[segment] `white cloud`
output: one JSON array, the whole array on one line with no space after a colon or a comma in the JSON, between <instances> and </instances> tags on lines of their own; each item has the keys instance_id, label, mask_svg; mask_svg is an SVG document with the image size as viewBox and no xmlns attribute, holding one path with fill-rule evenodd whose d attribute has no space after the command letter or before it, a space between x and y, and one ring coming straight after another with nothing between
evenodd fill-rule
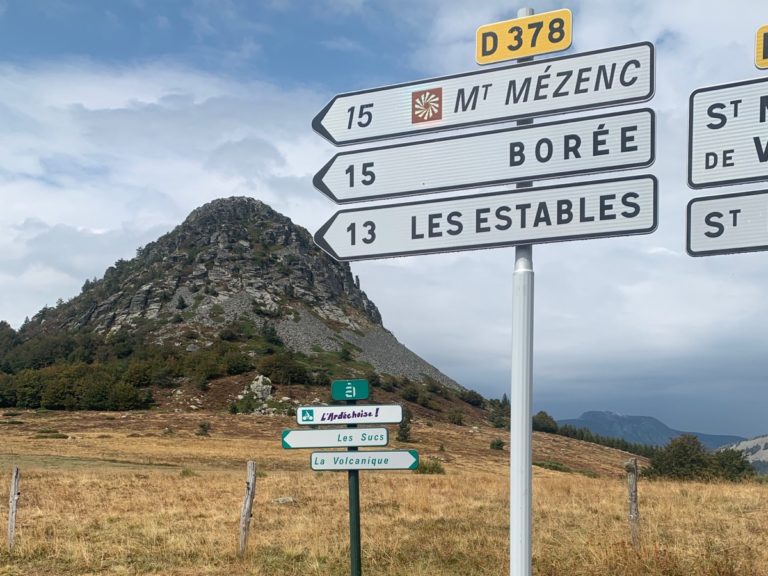
<instances>
[{"instance_id":1,"label":"white cloud","mask_svg":"<svg viewBox=\"0 0 768 576\"><path fill-rule=\"evenodd\" d=\"M214 198L242 194L258 197L303 225L318 227L328 200L312 192L310 176L314 169L305 160L319 158L322 142L312 142L307 134L312 114L322 106L324 98L299 90L282 90L267 83L239 82L163 63L114 68L80 61L26 67L0 66L0 117L8 119L9 129L0 133L0 196L4 204L0 217L0 270L4 272L4 297L0 302L0 317L16 325L43 305L76 294L86 277L99 276L116 258L132 256L136 248L179 223L194 208Z\"/></svg>"}]
</instances>

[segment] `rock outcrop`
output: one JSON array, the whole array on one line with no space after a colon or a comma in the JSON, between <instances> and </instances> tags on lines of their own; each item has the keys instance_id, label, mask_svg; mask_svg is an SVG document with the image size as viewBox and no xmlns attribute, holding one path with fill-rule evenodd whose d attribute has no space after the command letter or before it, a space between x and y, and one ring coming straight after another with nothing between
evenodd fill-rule
<instances>
[{"instance_id":1,"label":"rock outcrop","mask_svg":"<svg viewBox=\"0 0 768 576\"><path fill-rule=\"evenodd\" d=\"M158 342L171 342L192 353L205 346L230 323L246 320L258 326L270 324L287 347L306 354L352 347L358 360L369 363L377 372L419 380L426 375L455 390L462 387L399 343L383 326L378 308L365 294L346 263L338 263L315 246L309 232L261 202L252 198L236 197L216 200L193 211L179 227L137 251L135 259L118 261L98 280L86 281L81 294L70 301L41 311L19 332L24 339L55 331L90 332L108 338L124 330L143 329ZM201 336L192 340L187 337L192 332Z\"/></svg>"}]
</instances>

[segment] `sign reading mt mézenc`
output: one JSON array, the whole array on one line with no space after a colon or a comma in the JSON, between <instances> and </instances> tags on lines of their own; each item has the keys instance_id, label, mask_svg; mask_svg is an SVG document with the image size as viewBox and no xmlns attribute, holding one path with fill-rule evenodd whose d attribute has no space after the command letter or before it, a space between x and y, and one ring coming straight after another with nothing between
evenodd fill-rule
<instances>
[{"instance_id":1,"label":"sign reading mt m\u00e9zenc","mask_svg":"<svg viewBox=\"0 0 768 576\"><path fill-rule=\"evenodd\" d=\"M341 145L515 119L645 101L651 98L654 92L654 49L652 44L645 42L624 46L481 71L442 77L338 95L312 120L313 129L332 143Z\"/></svg>"}]
</instances>

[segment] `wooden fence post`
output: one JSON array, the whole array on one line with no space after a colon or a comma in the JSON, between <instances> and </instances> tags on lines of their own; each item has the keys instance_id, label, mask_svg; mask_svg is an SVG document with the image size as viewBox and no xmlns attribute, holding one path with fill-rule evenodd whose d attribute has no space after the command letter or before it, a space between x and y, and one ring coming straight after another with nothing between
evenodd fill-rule
<instances>
[{"instance_id":1,"label":"wooden fence post","mask_svg":"<svg viewBox=\"0 0 768 576\"><path fill-rule=\"evenodd\" d=\"M17 506L20 494L19 486L20 482L20 471L18 467L14 467L12 475L11 487L10 491L9 502L8 533L8 544L9 552L12 553L14 548L15 532Z\"/></svg>"},{"instance_id":2,"label":"wooden fence post","mask_svg":"<svg viewBox=\"0 0 768 576\"><path fill-rule=\"evenodd\" d=\"M255 495L256 473L256 461L247 461L247 472L246 491L241 513L240 528L239 557L243 557L246 549L249 531L250 522L252 515L253 500Z\"/></svg>"},{"instance_id":3,"label":"wooden fence post","mask_svg":"<svg viewBox=\"0 0 768 576\"><path fill-rule=\"evenodd\" d=\"M639 546L639 525L640 519L638 506L637 487L637 479L638 471L636 458L631 458L625 465L625 469L627 473L628 487L629 519L631 534L632 546L636 551Z\"/></svg>"}]
</instances>

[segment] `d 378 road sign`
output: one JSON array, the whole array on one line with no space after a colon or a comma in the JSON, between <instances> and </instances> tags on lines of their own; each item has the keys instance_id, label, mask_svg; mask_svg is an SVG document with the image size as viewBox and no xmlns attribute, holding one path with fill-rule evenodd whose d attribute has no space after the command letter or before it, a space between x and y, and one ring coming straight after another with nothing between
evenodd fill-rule
<instances>
[{"instance_id":1,"label":"d 378 road sign","mask_svg":"<svg viewBox=\"0 0 768 576\"><path fill-rule=\"evenodd\" d=\"M657 180L652 176L642 176L550 187L529 189L339 211L315 234L315 243L337 260L357 260L433 253L612 236L652 233L657 225Z\"/></svg>"},{"instance_id":2,"label":"d 378 road sign","mask_svg":"<svg viewBox=\"0 0 768 576\"><path fill-rule=\"evenodd\" d=\"M283 430L282 435L282 447L288 449L311 448L337 448L384 446L388 445L388 432L386 428L347 428L341 429L291 430Z\"/></svg>"},{"instance_id":3,"label":"d 378 road sign","mask_svg":"<svg viewBox=\"0 0 768 576\"><path fill-rule=\"evenodd\" d=\"M397 423L402 421L403 413L402 406L398 405L350 405L348 406L305 406L297 408L296 418L298 424L305 425L350 424L374 424Z\"/></svg>"},{"instance_id":4,"label":"d 378 road sign","mask_svg":"<svg viewBox=\"0 0 768 576\"><path fill-rule=\"evenodd\" d=\"M650 99L654 92L654 49L652 44L645 42L585 53L502 67L342 94L334 97L312 121L313 129L334 144L349 144L447 129L498 122L513 119L638 102Z\"/></svg>"},{"instance_id":5,"label":"d 378 road sign","mask_svg":"<svg viewBox=\"0 0 768 576\"><path fill-rule=\"evenodd\" d=\"M393 197L527 180L560 177L649 166L654 162L654 132L655 118L653 110L643 109L492 131L382 147L337 154L314 177L314 186L337 203Z\"/></svg>"},{"instance_id":6,"label":"d 378 road sign","mask_svg":"<svg viewBox=\"0 0 768 576\"><path fill-rule=\"evenodd\" d=\"M567 8L484 25L478 28L476 34L476 62L481 65L564 50L570 47L572 40L572 13Z\"/></svg>"},{"instance_id":7,"label":"d 378 road sign","mask_svg":"<svg viewBox=\"0 0 768 576\"><path fill-rule=\"evenodd\" d=\"M689 108L689 150L688 183L691 188L702 188L768 180L768 78L755 79L699 89L691 94Z\"/></svg>"},{"instance_id":8,"label":"d 378 road sign","mask_svg":"<svg viewBox=\"0 0 768 576\"><path fill-rule=\"evenodd\" d=\"M689 202L687 210L687 251L692 256L704 256L768 250L768 190L694 198Z\"/></svg>"},{"instance_id":9,"label":"d 378 road sign","mask_svg":"<svg viewBox=\"0 0 768 576\"><path fill-rule=\"evenodd\" d=\"M755 64L758 69L768 69L768 24L759 28L756 34L755 57Z\"/></svg>"},{"instance_id":10,"label":"d 378 road sign","mask_svg":"<svg viewBox=\"0 0 768 576\"><path fill-rule=\"evenodd\" d=\"M316 470L413 470L418 468L419 462L419 453L415 450L392 450L387 451L343 452L312 452L311 457L311 469Z\"/></svg>"}]
</instances>

